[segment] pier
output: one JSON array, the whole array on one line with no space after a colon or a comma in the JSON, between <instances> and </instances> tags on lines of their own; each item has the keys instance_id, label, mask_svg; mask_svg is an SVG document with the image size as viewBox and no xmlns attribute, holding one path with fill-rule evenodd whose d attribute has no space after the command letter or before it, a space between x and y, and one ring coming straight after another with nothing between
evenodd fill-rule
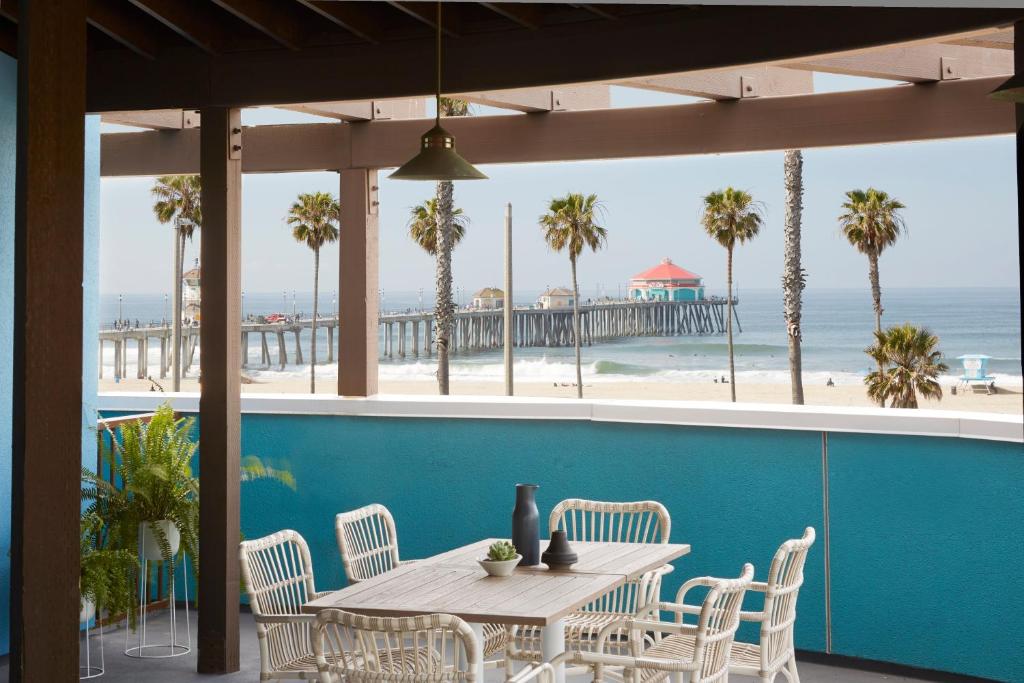
<instances>
[{"instance_id":1,"label":"pier","mask_svg":"<svg viewBox=\"0 0 1024 683\"><path fill-rule=\"evenodd\" d=\"M727 307L724 297L706 300L673 302L651 301L623 301L592 303L580 306L581 344L587 345L629 337L699 336L725 334ZM99 333L99 377L104 378L104 352L108 344L113 346L115 379L128 378L130 369L138 379L157 376L165 379L170 373L172 354L171 327L152 325L127 329L104 330ZM284 323L242 322L241 331L242 368L283 369L290 363L304 364L302 335L313 326L311 319ZM381 357L390 359L432 357L437 324L431 310L404 313L384 313L379 317ZM516 308L513 313L512 341L515 347L561 347L574 345L572 309ZM451 353L468 353L502 348L504 318L502 309L486 310L459 309L456 313L450 343ZM201 327L189 325L182 327L182 365L186 375L198 361ZM317 320L318 337L327 337L320 362L333 363L336 357L337 317L328 317ZM150 368L149 349L159 347L159 357L154 368ZM737 331L742 332L736 308L739 302L733 298L733 313ZM259 337L258 348L250 349L251 334Z\"/></svg>"}]
</instances>

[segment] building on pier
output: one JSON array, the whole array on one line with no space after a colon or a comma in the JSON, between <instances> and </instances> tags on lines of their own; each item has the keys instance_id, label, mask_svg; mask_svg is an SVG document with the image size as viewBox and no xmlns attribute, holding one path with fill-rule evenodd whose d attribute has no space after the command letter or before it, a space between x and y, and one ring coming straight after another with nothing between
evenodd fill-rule
<instances>
[{"instance_id":1,"label":"building on pier","mask_svg":"<svg viewBox=\"0 0 1024 683\"><path fill-rule=\"evenodd\" d=\"M538 298L537 302L540 309L555 310L569 308L573 307L573 291L564 287L556 287L545 290Z\"/></svg>"},{"instance_id":2,"label":"building on pier","mask_svg":"<svg viewBox=\"0 0 1024 683\"><path fill-rule=\"evenodd\" d=\"M629 298L644 301L704 301L704 287L702 277L676 265L668 257L659 264L632 277L629 286Z\"/></svg>"},{"instance_id":3,"label":"building on pier","mask_svg":"<svg viewBox=\"0 0 1024 683\"><path fill-rule=\"evenodd\" d=\"M479 310L495 310L503 308L505 295L502 289L494 287L486 287L473 294L472 307Z\"/></svg>"},{"instance_id":4,"label":"building on pier","mask_svg":"<svg viewBox=\"0 0 1024 683\"><path fill-rule=\"evenodd\" d=\"M198 320L200 317L201 293L200 280L200 270L197 258L195 267L182 274L182 316L187 319Z\"/></svg>"}]
</instances>

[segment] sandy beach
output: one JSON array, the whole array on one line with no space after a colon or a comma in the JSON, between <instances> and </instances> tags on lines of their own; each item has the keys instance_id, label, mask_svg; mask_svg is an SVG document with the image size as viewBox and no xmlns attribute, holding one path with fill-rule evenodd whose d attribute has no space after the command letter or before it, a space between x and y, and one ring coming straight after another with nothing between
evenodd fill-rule
<instances>
[{"instance_id":1,"label":"sandy beach","mask_svg":"<svg viewBox=\"0 0 1024 683\"><path fill-rule=\"evenodd\" d=\"M654 382L598 382L584 385L584 396L590 398L669 400L729 401L729 385L713 384ZM922 402L922 408L1012 414L1024 414L1024 394L1019 386L1001 387L996 394L958 392L952 396L945 384L943 400ZM864 388L856 385L839 385L834 387L818 386L805 386L805 402L809 405L852 406L871 406ZM749 383L737 385L737 399L741 402L790 404L790 388L788 384ZM242 385L242 393L308 393L308 379L295 378L270 381L255 380ZM515 395L524 396L575 398L575 387L556 385L551 382L520 382L515 385ZM402 395L436 394L436 383L423 381L395 381L381 380L379 393ZM500 382L452 380L452 395L501 395L504 387ZM111 379L100 380L100 392L133 391L149 391L149 381L132 378L116 383ZM328 376L318 380L318 394L330 395L335 392L335 378ZM198 386L193 377L182 381L182 391L198 391Z\"/></svg>"}]
</instances>

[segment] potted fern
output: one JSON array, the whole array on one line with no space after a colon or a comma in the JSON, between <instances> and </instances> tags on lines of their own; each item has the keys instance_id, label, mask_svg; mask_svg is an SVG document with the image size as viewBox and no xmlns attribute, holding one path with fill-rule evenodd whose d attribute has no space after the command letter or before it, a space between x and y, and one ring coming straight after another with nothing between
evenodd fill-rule
<instances>
[{"instance_id":1,"label":"potted fern","mask_svg":"<svg viewBox=\"0 0 1024 683\"><path fill-rule=\"evenodd\" d=\"M175 562L182 553L188 556L194 571L198 571L198 528L199 484L192 472L192 461L198 445L191 437L194 427L194 418L176 418L172 408L166 403L157 409L148 424L138 421L122 426L111 439L111 447L103 449L103 463L113 474L114 484L87 470L83 473L88 482L85 496L93 501L88 511L96 514L105 521L109 533L108 546L115 549L136 549L145 560Z\"/></svg>"},{"instance_id":2,"label":"potted fern","mask_svg":"<svg viewBox=\"0 0 1024 683\"><path fill-rule=\"evenodd\" d=\"M105 609L108 614L119 615L126 614L130 625L134 630L136 619L136 579L139 561L131 550L112 550L103 547L103 522L95 512L83 514L81 518L80 551L80 623L89 623L97 612L97 608Z\"/></svg>"}]
</instances>

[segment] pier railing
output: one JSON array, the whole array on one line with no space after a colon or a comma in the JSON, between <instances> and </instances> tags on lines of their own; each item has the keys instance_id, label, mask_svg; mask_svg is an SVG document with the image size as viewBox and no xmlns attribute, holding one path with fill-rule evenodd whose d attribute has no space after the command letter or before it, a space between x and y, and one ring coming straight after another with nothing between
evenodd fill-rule
<instances>
[{"instance_id":1,"label":"pier railing","mask_svg":"<svg viewBox=\"0 0 1024 683\"><path fill-rule=\"evenodd\" d=\"M580 307L581 344L587 345L629 337L652 336L696 336L724 334L727 326L727 302L723 297L698 301L625 301L590 303ZM115 379L128 377L130 355L134 356L136 378L167 377L170 371L172 341L170 326L152 325L143 327L103 330L99 336L100 379L104 377L104 354L108 344L113 345L113 373ZM241 331L242 367L283 368L291 363L304 364L303 335L312 328L312 319L283 322L243 322ZM400 313L384 313L379 316L381 356L385 358L431 357L436 336L436 323L432 310ZM573 312L571 307L547 309L518 307L513 310L512 344L517 347L561 347L574 345ZM496 349L502 347L504 332L504 311L499 309L460 309L456 312L449 347L454 354ZM197 324L182 327L182 364L187 374L196 362L201 330ZM317 319L317 334L326 336L325 356L317 360L328 364L335 361L338 317ZM156 373L151 371L150 344L159 345ZM733 315L737 331L742 331L736 310L739 300L733 298ZM258 335L259 344L250 349L250 335ZM289 356L289 341L293 350Z\"/></svg>"}]
</instances>

